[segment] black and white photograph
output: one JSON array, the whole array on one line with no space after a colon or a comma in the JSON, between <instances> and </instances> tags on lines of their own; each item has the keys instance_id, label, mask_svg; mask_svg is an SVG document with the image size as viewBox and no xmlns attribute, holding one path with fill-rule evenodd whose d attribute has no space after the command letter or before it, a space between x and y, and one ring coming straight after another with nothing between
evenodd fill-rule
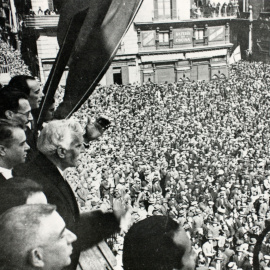
<instances>
[{"instance_id":1,"label":"black and white photograph","mask_svg":"<svg viewBox=\"0 0 270 270\"><path fill-rule=\"evenodd\" d=\"M270 270L270 0L0 0L0 270Z\"/></svg>"}]
</instances>

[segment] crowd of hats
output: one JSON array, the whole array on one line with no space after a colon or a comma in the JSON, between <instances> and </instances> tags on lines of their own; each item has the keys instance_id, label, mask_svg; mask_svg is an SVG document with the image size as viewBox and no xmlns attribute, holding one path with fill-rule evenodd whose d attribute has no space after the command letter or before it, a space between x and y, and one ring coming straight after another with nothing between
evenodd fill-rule
<instances>
[{"instance_id":1,"label":"crowd of hats","mask_svg":"<svg viewBox=\"0 0 270 270\"><path fill-rule=\"evenodd\" d=\"M269 147L270 129L269 122L270 112L269 108L270 100L270 66L262 63L250 63L242 61L232 66L229 79L206 82L183 82L179 84L163 84L157 85L150 82L143 85L136 84L123 86L115 85L107 87L99 86L88 100L74 116L83 124L87 116L91 115L94 119L103 114L112 121L111 127L96 141L92 142L80 159L80 164L77 168L66 172L66 177L75 192L82 211L94 209L111 210L113 203L121 203L130 208L134 222L152 215L168 215L181 224L190 236L194 247L199 256L198 264L208 264L202 248L204 243L212 239L216 253L212 256L210 266L215 268L218 261L224 269L251 269L253 250L257 238L270 218L269 203L270 180ZM270 245L265 240L260 258L261 264L268 264L267 257ZM236 259L240 252L245 259L240 262ZM121 253L122 245L120 240L116 249Z\"/></svg>"},{"instance_id":2,"label":"crowd of hats","mask_svg":"<svg viewBox=\"0 0 270 270\"><path fill-rule=\"evenodd\" d=\"M32 75L28 67L22 59L22 57L21 53L17 50L16 50L11 46L7 43L2 40L0 40L0 72L7 72L9 73L11 77L18 75Z\"/></svg>"}]
</instances>

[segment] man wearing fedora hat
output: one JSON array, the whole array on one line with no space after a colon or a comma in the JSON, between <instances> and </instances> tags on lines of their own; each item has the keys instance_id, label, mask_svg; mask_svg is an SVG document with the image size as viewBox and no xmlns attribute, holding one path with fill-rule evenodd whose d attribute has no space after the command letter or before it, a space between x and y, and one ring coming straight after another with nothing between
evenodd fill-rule
<instances>
[{"instance_id":1,"label":"man wearing fedora hat","mask_svg":"<svg viewBox=\"0 0 270 270\"><path fill-rule=\"evenodd\" d=\"M257 241L256 238L252 237L251 236L249 243L248 251L252 253L254 250L255 245Z\"/></svg>"},{"instance_id":2,"label":"man wearing fedora hat","mask_svg":"<svg viewBox=\"0 0 270 270\"><path fill-rule=\"evenodd\" d=\"M193 232L195 233L199 230L201 230L204 222L202 212L200 209L201 208L196 208L194 212L193 223Z\"/></svg>"},{"instance_id":3,"label":"man wearing fedora hat","mask_svg":"<svg viewBox=\"0 0 270 270\"><path fill-rule=\"evenodd\" d=\"M248 270L253 269L253 254L252 252L248 252L247 255L247 257L242 266L242 269L244 270Z\"/></svg>"},{"instance_id":4,"label":"man wearing fedora hat","mask_svg":"<svg viewBox=\"0 0 270 270\"><path fill-rule=\"evenodd\" d=\"M150 196L148 200L149 205L148 208L148 216L152 216L153 214L154 208L155 210L154 206L156 201L154 197L155 196Z\"/></svg>"},{"instance_id":5,"label":"man wearing fedora hat","mask_svg":"<svg viewBox=\"0 0 270 270\"><path fill-rule=\"evenodd\" d=\"M203 244L202 249L204 255L207 259L207 265L209 266L212 260L216 253L216 250L215 252L213 242L214 238L213 235L210 231L207 236L206 235L207 241Z\"/></svg>"},{"instance_id":6,"label":"man wearing fedora hat","mask_svg":"<svg viewBox=\"0 0 270 270\"><path fill-rule=\"evenodd\" d=\"M219 237L219 233L221 229L221 227L220 223L216 217L213 217L211 228L210 230L213 235L213 236L215 239Z\"/></svg>"},{"instance_id":7,"label":"man wearing fedora hat","mask_svg":"<svg viewBox=\"0 0 270 270\"><path fill-rule=\"evenodd\" d=\"M228 270L237 270L238 268L235 262L230 262L228 265Z\"/></svg>"},{"instance_id":8,"label":"man wearing fedora hat","mask_svg":"<svg viewBox=\"0 0 270 270\"><path fill-rule=\"evenodd\" d=\"M178 216L178 222L180 226L183 226L187 220L185 216L185 210L184 209L180 209L178 213L179 218Z\"/></svg>"},{"instance_id":9,"label":"man wearing fedora hat","mask_svg":"<svg viewBox=\"0 0 270 270\"><path fill-rule=\"evenodd\" d=\"M265 216L269 208L269 206L267 202L267 199L263 196L265 195L261 195L259 199L258 214L260 216L266 217Z\"/></svg>"},{"instance_id":10,"label":"man wearing fedora hat","mask_svg":"<svg viewBox=\"0 0 270 270\"><path fill-rule=\"evenodd\" d=\"M163 213L161 214L165 216L168 215L168 208L169 210L168 204L168 200L164 198L160 198L159 201L160 199L160 212Z\"/></svg>"},{"instance_id":11,"label":"man wearing fedora hat","mask_svg":"<svg viewBox=\"0 0 270 270\"><path fill-rule=\"evenodd\" d=\"M220 206L219 208L218 206L217 213L216 211L215 216L220 223L222 221L223 223L226 216L225 215L226 209L224 207Z\"/></svg>"},{"instance_id":12,"label":"man wearing fedora hat","mask_svg":"<svg viewBox=\"0 0 270 270\"><path fill-rule=\"evenodd\" d=\"M260 262L260 267L261 265L262 269L269 269L270 267L270 255L267 255L267 254L263 256Z\"/></svg>"},{"instance_id":13,"label":"man wearing fedora hat","mask_svg":"<svg viewBox=\"0 0 270 270\"><path fill-rule=\"evenodd\" d=\"M235 251L231 248L231 242L232 238L227 238L224 245L224 252L227 257L228 257L228 258L230 262L231 258L235 255Z\"/></svg>"},{"instance_id":14,"label":"man wearing fedora hat","mask_svg":"<svg viewBox=\"0 0 270 270\"><path fill-rule=\"evenodd\" d=\"M236 264L238 268L242 268L243 264L246 259L246 255L245 255L243 250L241 246L242 245L240 245L236 247L236 253L233 257L233 260Z\"/></svg>"}]
</instances>

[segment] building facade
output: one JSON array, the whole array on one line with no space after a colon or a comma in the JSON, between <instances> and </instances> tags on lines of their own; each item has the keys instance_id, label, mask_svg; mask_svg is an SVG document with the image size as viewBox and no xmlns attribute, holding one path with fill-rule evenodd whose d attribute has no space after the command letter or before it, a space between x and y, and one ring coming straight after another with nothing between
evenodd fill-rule
<instances>
[{"instance_id":1,"label":"building facade","mask_svg":"<svg viewBox=\"0 0 270 270\"><path fill-rule=\"evenodd\" d=\"M208 81L212 78L228 77L228 59L233 45L230 40L231 36L231 24L237 15L236 5L229 10L228 3L224 2L225 5L218 6L214 2L210 5L197 2L193 3L189 0L145 0L136 17L132 26L124 38L112 65L102 80L101 84L121 83L132 83L136 82L143 83L149 81L156 83L175 82L186 80L203 80Z\"/></svg>"},{"instance_id":2,"label":"building facade","mask_svg":"<svg viewBox=\"0 0 270 270\"><path fill-rule=\"evenodd\" d=\"M261 40L261 45L266 44L268 40L266 33L262 39L256 37L260 32L253 34L250 38L250 31L254 32L254 27L256 19L251 24L249 10L251 4L255 5L256 13L253 9L253 16L260 16L259 9L264 9L266 1L244 0L222 0L144 0L142 5L133 23L123 39L116 55L110 67L100 82L102 85L137 83L143 83L149 81L155 83L176 82L188 80L203 80L208 81L212 79L225 78L229 76L228 67L229 58L232 51L237 45L241 45L243 55L251 47L254 52L259 48L256 44ZM27 14L23 14L22 44L23 52L26 54L34 74L40 77L41 81L45 83L59 49L56 36L57 32L58 17L56 8L60 1L52 0L28 0L32 3ZM67 72L63 76L61 84L65 84ZM266 29L266 25L259 24L260 29Z\"/></svg>"}]
</instances>

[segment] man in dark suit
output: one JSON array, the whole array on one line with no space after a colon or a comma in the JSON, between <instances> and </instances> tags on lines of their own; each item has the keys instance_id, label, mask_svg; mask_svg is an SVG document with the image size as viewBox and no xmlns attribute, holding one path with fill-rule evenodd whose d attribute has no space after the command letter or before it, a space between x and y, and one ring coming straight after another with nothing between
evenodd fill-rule
<instances>
[{"instance_id":1,"label":"man in dark suit","mask_svg":"<svg viewBox=\"0 0 270 270\"><path fill-rule=\"evenodd\" d=\"M236 264L238 268L242 268L244 261L245 263L246 258L246 254L244 254L244 252L241 246L237 246L236 249L236 253L237 254L233 255L233 259L232 259Z\"/></svg>"},{"instance_id":2,"label":"man in dark suit","mask_svg":"<svg viewBox=\"0 0 270 270\"><path fill-rule=\"evenodd\" d=\"M74 232L78 236L78 240L74 246L74 252L71 265L69 269L76 269L79 257L81 251L98 243L103 239L108 237L112 234L119 230L119 224L120 220L125 213L121 208L115 209L114 213L103 213L100 211L96 211L80 214L76 199L71 188L68 183L63 177L63 172L66 168L75 167L78 163L78 158L80 153L84 152L84 148L82 130L81 125L72 120L56 120L47 124L43 129L38 139L37 145L40 153L34 160L17 171L17 175L23 176L32 179L42 185L48 202L57 206L57 210L64 220L68 229Z\"/></svg>"},{"instance_id":3,"label":"man in dark suit","mask_svg":"<svg viewBox=\"0 0 270 270\"><path fill-rule=\"evenodd\" d=\"M30 146L30 150L28 152L27 161L32 159L37 151L36 146L37 137L37 133L32 133L33 118L30 104L28 100L28 96L24 93L17 90L19 89L8 87L4 87L0 92L0 118L21 121L25 126L25 131L27 140L27 144Z\"/></svg>"},{"instance_id":4,"label":"man in dark suit","mask_svg":"<svg viewBox=\"0 0 270 270\"><path fill-rule=\"evenodd\" d=\"M38 132L42 125L42 122L37 125L37 120L39 112L41 102L44 95L42 91L40 83L34 77L26 75L18 75L13 77L10 81L8 86L0 90L0 95L6 96L5 100L0 96L0 111L1 109L1 102L3 105L2 114L4 118L9 118L5 116L7 110L12 111L14 114L16 111L16 117L20 116L26 125L26 130L27 142L31 149L28 155L27 162L33 160L37 152L36 143L37 145ZM108 127L110 123L108 120L102 117L97 118L95 122L91 123L90 117L88 117L86 126L85 131L84 139L86 143L97 138L103 134L103 133ZM10 103L18 105L18 98L16 97L14 92L20 92L16 94L19 95L23 95L24 103L27 101L28 105L27 107L28 111L21 112L18 106L16 109L8 107ZM51 99L51 105L55 102Z\"/></svg>"},{"instance_id":5,"label":"man in dark suit","mask_svg":"<svg viewBox=\"0 0 270 270\"><path fill-rule=\"evenodd\" d=\"M12 120L16 120L20 121L24 124L27 125L33 118L31 112L31 107L28 100L27 96L23 93L18 91L17 89L6 87L5 87L1 89L0 94L0 118Z\"/></svg>"},{"instance_id":6,"label":"man in dark suit","mask_svg":"<svg viewBox=\"0 0 270 270\"><path fill-rule=\"evenodd\" d=\"M30 151L30 153L28 157L28 161L33 159L37 150L36 148L36 144L38 135L38 129L36 120L39 112L39 108L41 104L43 96L44 96L43 91L43 90L39 81L37 81L34 77L26 75L17 75L12 78L9 83L8 88L12 88L25 94L29 102L31 108L31 112L33 115L33 117L30 122L26 131L27 141L30 146L32 151Z\"/></svg>"},{"instance_id":7,"label":"man in dark suit","mask_svg":"<svg viewBox=\"0 0 270 270\"><path fill-rule=\"evenodd\" d=\"M12 169L17 165L25 162L25 161L29 147L26 141L26 136L22 125L18 122L4 119L0 119L0 182L6 181L8 179L12 177Z\"/></svg>"}]
</instances>

